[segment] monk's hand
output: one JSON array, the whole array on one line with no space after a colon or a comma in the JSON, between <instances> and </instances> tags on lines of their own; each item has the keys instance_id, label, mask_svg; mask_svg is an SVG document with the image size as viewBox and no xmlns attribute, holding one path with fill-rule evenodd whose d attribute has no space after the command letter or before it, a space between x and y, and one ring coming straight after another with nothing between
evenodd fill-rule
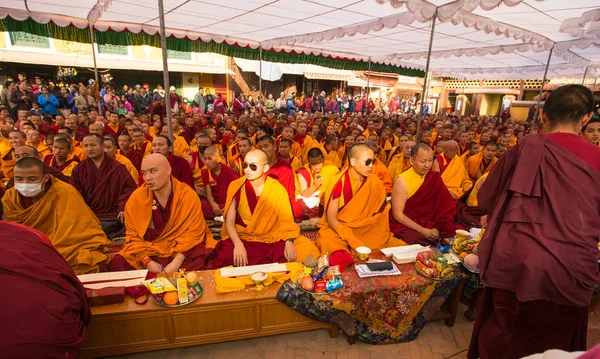
<instances>
[{"instance_id":1,"label":"monk's hand","mask_svg":"<svg viewBox=\"0 0 600 359\"><path fill-rule=\"evenodd\" d=\"M117 218L118 219L122 222L120 223L124 223L124 212L122 211L118 213Z\"/></svg>"},{"instance_id":2,"label":"monk's hand","mask_svg":"<svg viewBox=\"0 0 600 359\"><path fill-rule=\"evenodd\" d=\"M286 259L288 262L292 262L296 261L296 251L293 242L289 241L286 241L285 244L284 254Z\"/></svg>"},{"instance_id":3,"label":"monk's hand","mask_svg":"<svg viewBox=\"0 0 600 359\"><path fill-rule=\"evenodd\" d=\"M322 185L323 181L323 178L320 176L319 176L315 178L313 186L314 185L317 189Z\"/></svg>"},{"instance_id":4,"label":"monk's hand","mask_svg":"<svg viewBox=\"0 0 600 359\"><path fill-rule=\"evenodd\" d=\"M148 263L147 268L150 271L156 273L162 273L163 271L163 267L158 263L154 261L152 261Z\"/></svg>"},{"instance_id":5,"label":"monk's hand","mask_svg":"<svg viewBox=\"0 0 600 359\"><path fill-rule=\"evenodd\" d=\"M211 205L211 207L215 216L222 216L223 214L222 210L221 210L217 204L213 204L215 205Z\"/></svg>"},{"instance_id":6,"label":"monk's hand","mask_svg":"<svg viewBox=\"0 0 600 359\"><path fill-rule=\"evenodd\" d=\"M239 245L234 246L233 256L233 260L234 266L238 267L241 266L246 266L248 262L248 258L246 250L242 243Z\"/></svg>"},{"instance_id":7,"label":"monk's hand","mask_svg":"<svg viewBox=\"0 0 600 359\"><path fill-rule=\"evenodd\" d=\"M428 240L432 242L437 242L439 236L439 232L435 229L432 229L424 228L420 235L422 235Z\"/></svg>"},{"instance_id":8,"label":"monk's hand","mask_svg":"<svg viewBox=\"0 0 600 359\"><path fill-rule=\"evenodd\" d=\"M486 228L488 223L487 219L487 215L485 215L481 217L480 221L482 228Z\"/></svg>"}]
</instances>

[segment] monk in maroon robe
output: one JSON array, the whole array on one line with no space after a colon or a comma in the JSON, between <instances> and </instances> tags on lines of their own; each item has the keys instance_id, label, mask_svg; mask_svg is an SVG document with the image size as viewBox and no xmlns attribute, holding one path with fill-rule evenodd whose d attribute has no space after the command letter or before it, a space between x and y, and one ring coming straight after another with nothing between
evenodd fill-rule
<instances>
[{"instance_id":1,"label":"monk in maroon robe","mask_svg":"<svg viewBox=\"0 0 600 359\"><path fill-rule=\"evenodd\" d=\"M600 228L598 217L600 210L600 149L577 135L593 114L594 100L591 90L581 85L565 85L552 92L545 103L541 120L545 135L531 135L503 155L486 180L478 194L478 204L489 212L488 227L478 248L480 277L485 287L481 299L473 332L468 358L519 358L552 349L575 351L586 350L588 310L596 284L600 281L598 269Z\"/></svg>"},{"instance_id":2,"label":"monk in maroon robe","mask_svg":"<svg viewBox=\"0 0 600 359\"><path fill-rule=\"evenodd\" d=\"M275 142L271 136L264 136L258 140L258 147L266 153L268 157L269 170L266 173L266 175L277 180L286 189L292 208L295 219L302 219L302 205L295 200L295 179L293 170L289 162L278 156L276 152Z\"/></svg>"},{"instance_id":3,"label":"monk in maroon robe","mask_svg":"<svg viewBox=\"0 0 600 359\"><path fill-rule=\"evenodd\" d=\"M124 235L124 230L123 222L125 205L131 194L137 187L129 172L125 166L105 155L103 148L103 138L96 134L90 134L85 136L82 143L87 159L79 163L73 170L70 182L81 194L86 203L98 218L101 226L109 239L113 239Z\"/></svg>"},{"instance_id":4,"label":"monk in maroon robe","mask_svg":"<svg viewBox=\"0 0 600 359\"><path fill-rule=\"evenodd\" d=\"M201 199L203 214L205 218L212 218L222 216L225 205L227 195L227 191L230 183L239 177L238 173L230 167L221 163L219 150L215 147L211 146L203 150L203 156L206 167L201 169L202 182L206 190L206 198Z\"/></svg>"},{"instance_id":5,"label":"monk in maroon robe","mask_svg":"<svg viewBox=\"0 0 600 359\"><path fill-rule=\"evenodd\" d=\"M126 133L121 133L118 137L118 143L119 149L117 153L122 155L129 159L133 165L139 172L141 168L141 164L143 157L143 153L140 151L135 149L131 137Z\"/></svg>"},{"instance_id":6,"label":"monk in maroon robe","mask_svg":"<svg viewBox=\"0 0 600 359\"><path fill-rule=\"evenodd\" d=\"M187 160L173 154L172 142L165 135L157 135L152 142L152 152L164 155L168 160L171 167L171 175L179 181L188 185L193 189L195 188L190 165ZM143 176L140 173L140 187L144 182Z\"/></svg>"},{"instance_id":7,"label":"monk in maroon robe","mask_svg":"<svg viewBox=\"0 0 600 359\"><path fill-rule=\"evenodd\" d=\"M0 281L6 289L0 299L0 336L2 344L2 358L63 358L72 359L77 358L80 345L85 336L87 326L92 318L85 291L72 269L52 245L44 234L36 230L19 224L0 222ZM8 288L15 289L14 295L8 295Z\"/></svg>"},{"instance_id":8,"label":"monk in maroon robe","mask_svg":"<svg viewBox=\"0 0 600 359\"><path fill-rule=\"evenodd\" d=\"M16 162L22 158L31 157L37 158L41 160L39 152L34 148L30 146L20 146L14 149L14 155ZM61 171L49 166L45 163L46 173L51 175L56 178L66 183L69 183L69 178L64 175ZM6 185L7 189L14 187L14 177L9 180L9 181Z\"/></svg>"}]
</instances>

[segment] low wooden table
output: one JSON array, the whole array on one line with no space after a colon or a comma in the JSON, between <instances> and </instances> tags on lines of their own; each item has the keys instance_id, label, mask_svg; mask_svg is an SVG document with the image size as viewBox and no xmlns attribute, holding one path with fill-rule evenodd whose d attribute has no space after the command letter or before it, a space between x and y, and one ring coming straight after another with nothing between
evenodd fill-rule
<instances>
[{"instance_id":1,"label":"low wooden table","mask_svg":"<svg viewBox=\"0 0 600 359\"><path fill-rule=\"evenodd\" d=\"M92 307L93 319L87 330L86 336L81 348L81 357L98 357L148 351L229 341L324 328L328 329L331 337L337 337L339 327L328 323L312 320L283 304L275 299L280 286L277 281L261 292L251 288L236 293L217 294L214 279L214 271L199 272L199 281L204 289L202 297L190 305L178 308L166 308L156 305L151 297L145 305L138 305L129 297L121 304Z\"/></svg>"}]
</instances>

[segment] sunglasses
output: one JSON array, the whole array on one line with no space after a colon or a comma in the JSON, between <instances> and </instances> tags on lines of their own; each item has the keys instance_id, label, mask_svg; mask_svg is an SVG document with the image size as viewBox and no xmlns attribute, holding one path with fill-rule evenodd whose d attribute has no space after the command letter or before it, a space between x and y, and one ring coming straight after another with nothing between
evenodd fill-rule
<instances>
[{"instance_id":1,"label":"sunglasses","mask_svg":"<svg viewBox=\"0 0 600 359\"><path fill-rule=\"evenodd\" d=\"M252 171L256 171L257 170L259 165L252 163L242 162L242 169L245 169L249 167Z\"/></svg>"},{"instance_id":2,"label":"sunglasses","mask_svg":"<svg viewBox=\"0 0 600 359\"><path fill-rule=\"evenodd\" d=\"M377 159L378 158L374 158L372 159L368 159L365 161L365 165L368 166L372 165L370 164L375 164L375 163Z\"/></svg>"}]
</instances>

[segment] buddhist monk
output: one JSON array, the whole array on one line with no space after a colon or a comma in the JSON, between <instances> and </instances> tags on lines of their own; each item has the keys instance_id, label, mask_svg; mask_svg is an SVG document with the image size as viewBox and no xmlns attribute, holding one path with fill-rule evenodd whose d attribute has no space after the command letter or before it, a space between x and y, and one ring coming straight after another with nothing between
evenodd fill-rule
<instances>
[{"instance_id":1,"label":"buddhist monk","mask_svg":"<svg viewBox=\"0 0 600 359\"><path fill-rule=\"evenodd\" d=\"M390 195L392 191L392 182L389 171L379 158L373 163L372 170L372 174L376 175L379 179L383 182L386 193L386 195ZM364 143L371 148L375 153L378 147L376 142L372 141L368 141Z\"/></svg>"},{"instance_id":2,"label":"buddhist monk","mask_svg":"<svg viewBox=\"0 0 600 359\"><path fill-rule=\"evenodd\" d=\"M128 133L125 132L120 134L117 139L119 148L117 153L124 156L131 161L131 162L138 171L141 167L141 162L144 156L142 152L135 149L133 145L132 140Z\"/></svg>"},{"instance_id":3,"label":"buddhist monk","mask_svg":"<svg viewBox=\"0 0 600 359\"><path fill-rule=\"evenodd\" d=\"M333 134L329 134L325 139L324 145L323 147L325 156L325 160L335 165L338 169L341 168L341 160L338 154L339 144L339 140L337 136Z\"/></svg>"},{"instance_id":4,"label":"buddhist monk","mask_svg":"<svg viewBox=\"0 0 600 359\"><path fill-rule=\"evenodd\" d=\"M172 133L173 139L172 144L172 148L171 152L172 152L174 156L180 157L184 159L188 158L190 152L190 148L187 142L183 136L178 136L178 128L179 126L176 120L173 120L172 125ZM168 125L163 125L161 134L167 138L168 138ZM154 140L153 145L154 147Z\"/></svg>"},{"instance_id":5,"label":"buddhist monk","mask_svg":"<svg viewBox=\"0 0 600 359\"><path fill-rule=\"evenodd\" d=\"M303 218L313 218L320 217L323 213L323 206L326 191L332 184L339 172L339 168L331 163L325 161L323 152L318 148L313 148L308 153L308 164L296 171L298 184L297 189L299 195L305 198L313 197L318 191L319 205L310 209L302 199L301 200Z\"/></svg>"},{"instance_id":6,"label":"buddhist monk","mask_svg":"<svg viewBox=\"0 0 600 359\"><path fill-rule=\"evenodd\" d=\"M311 254L316 259L319 255L318 250L310 240L300 235L299 227L294 223L294 218L285 188L276 180L266 175L269 167L267 154L260 150L252 150L247 154L243 165L246 175L234 181L229 186L225 208L225 220L222 237L215 249L215 257L211 262L211 267L216 268L233 265L240 266L263 264L277 262L302 261Z\"/></svg>"},{"instance_id":7,"label":"buddhist monk","mask_svg":"<svg viewBox=\"0 0 600 359\"><path fill-rule=\"evenodd\" d=\"M480 147L478 143L476 142L469 142L468 148L467 152L461 155L461 158L465 164L467 164L466 163L470 157L477 155L480 151Z\"/></svg>"},{"instance_id":8,"label":"buddhist monk","mask_svg":"<svg viewBox=\"0 0 600 359\"><path fill-rule=\"evenodd\" d=\"M319 143L313 139L310 135L307 135L307 123L303 121L300 121L297 126L297 132L293 139L297 143L299 147L294 152L294 148L292 152L296 157L301 158L303 163L307 163L307 155L309 150L315 147L319 147Z\"/></svg>"},{"instance_id":9,"label":"buddhist monk","mask_svg":"<svg viewBox=\"0 0 600 359\"><path fill-rule=\"evenodd\" d=\"M83 200L80 194L73 186L56 179L46 173L44 164L38 159L30 157L20 159L16 165L14 174L15 186L7 191L2 200L5 221L18 223L38 230L48 236L53 245L71 267L76 274L92 273L98 272L108 259L105 249L110 243L100 226L99 221Z\"/></svg>"},{"instance_id":10,"label":"buddhist monk","mask_svg":"<svg viewBox=\"0 0 600 359\"><path fill-rule=\"evenodd\" d=\"M352 260L349 253L355 251L357 247L365 246L375 251L388 247L406 245L403 241L395 238L389 229L389 223L387 219L390 208L386 201L385 187L380 179L371 173L373 164L376 159L373 150L365 144L354 144L349 152L348 169L341 172L325 195L325 213L319 223L319 230L316 243L322 254L329 253L330 260L343 266L351 264Z\"/></svg>"},{"instance_id":11,"label":"buddhist monk","mask_svg":"<svg viewBox=\"0 0 600 359\"><path fill-rule=\"evenodd\" d=\"M143 159L152 153L152 142L146 139L143 130L139 129L140 128L136 128L131 131L131 135L133 140L133 149L134 149L142 153Z\"/></svg>"},{"instance_id":12,"label":"buddhist monk","mask_svg":"<svg viewBox=\"0 0 600 359\"><path fill-rule=\"evenodd\" d=\"M463 228L454 221L456 210L456 205L438 172L432 171L434 153L429 145L421 143L412 148L411 155L412 167L399 175L395 181L391 201L392 210L389 217L390 228L396 237L403 239L406 243L428 245L440 243L442 239L453 237L456 229Z\"/></svg>"},{"instance_id":13,"label":"buddhist monk","mask_svg":"<svg viewBox=\"0 0 600 359\"><path fill-rule=\"evenodd\" d=\"M489 173L487 173L480 178L470 190L466 191L457 203L457 210L456 221L467 230L469 230L474 227L477 228L482 228L487 221L486 217L487 211L478 205L478 198L477 200L478 193L485 181Z\"/></svg>"},{"instance_id":14,"label":"buddhist monk","mask_svg":"<svg viewBox=\"0 0 600 359\"><path fill-rule=\"evenodd\" d=\"M85 152L81 146L80 142L74 139L72 133L71 129L67 127L61 127L58 133L55 138L61 137L67 139L71 144L71 151L69 155L69 159L74 159L77 163L85 159Z\"/></svg>"},{"instance_id":15,"label":"buddhist monk","mask_svg":"<svg viewBox=\"0 0 600 359\"><path fill-rule=\"evenodd\" d=\"M394 181L400 174L411 168L411 154L412 148L416 145L416 141L408 140L404 142L402 150L392 158L388 166L388 170L390 174L390 178Z\"/></svg>"},{"instance_id":16,"label":"buddhist monk","mask_svg":"<svg viewBox=\"0 0 600 359\"><path fill-rule=\"evenodd\" d=\"M42 158L46 156L47 155L51 154L51 151L46 144L42 141L41 140L40 134L37 130L32 130L27 132L27 145L28 145L36 149L39 153Z\"/></svg>"},{"instance_id":17,"label":"buddhist monk","mask_svg":"<svg viewBox=\"0 0 600 359\"><path fill-rule=\"evenodd\" d=\"M137 186L139 185L139 180L140 176L138 171L128 158L122 155L117 152L117 146L116 141L112 135L107 135L104 138L103 149L105 153L108 157L113 159L125 166Z\"/></svg>"},{"instance_id":18,"label":"buddhist monk","mask_svg":"<svg viewBox=\"0 0 600 359\"><path fill-rule=\"evenodd\" d=\"M390 164L393 158L398 155L403 153L404 148L404 144L409 140L408 136L404 135L399 135L397 143L399 144L395 147L389 152L385 162L386 167L389 169Z\"/></svg>"},{"instance_id":19,"label":"buddhist monk","mask_svg":"<svg viewBox=\"0 0 600 359\"><path fill-rule=\"evenodd\" d=\"M439 172L445 185L448 189L453 199L458 200L467 191L472 188L473 184L462 160L458 154L459 152L459 144L453 140L449 140L444 143L444 153L436 155L436 163L439 167Z\"/></svg>"},{"instance_id":20,"label":"buddhist monk","mask_svg":"<svg viewBox=\"0 0 600 359\"><path fill-rule=\"evenodd\" d=\"M33 158L41 159L39 152L34 148L30 146L20 146L14 149L14 156L16 161L18 161L22 158L30 157ZM47 174L51 175L57 179L62 181L69 184L69 178L65 176L62 172L45 164L44 164ZM14 185L14 178L11 178L5 187L12 188Z\"/></svg>"},{"instance_id":21,"label":"buddhist monk","mask_svg":"<svg viewBox=\"0 0 600 359\"><path fill-rule=\"evenodd\" d=\"M299 144L294 140L294 129L288 125L284 125L281 131L281 135L278 144L277 142L278 147L281 140L288 140L291 142L290 149L291 155L292 155L299 160L299 162L303 165L302 159L301 155L297 155L301 152L301 148Z\"/></svg>"},{"instance_id":22,"label":"buddhist monk","mask_svg":"<svg viewBox=\"0 0 600 359\"><path fill-rule=\"evenodd\" d=\"M598 218L600 203L600 148L580 137L581 128L593 117L594 98L591 90L581 85L564 85L554 90L547 98L540 119L544 134L531 134L504 154L486 180L478 194L478 204L489 212L488 226L478 248L480 277L485 287L481 297L469 351L468 358L520 358L553 349L572 352L585 350L589 307L596 285L600 282L598 241L600 237Z\"/></svg>"},{"instance_id":23,"label":"buddhist monk","mask_svg":"<svg viewBox=\"0 0 600 359\"><path fill-rule=\"evenodd\" d=\"M204 219L199 198L192 188L172 176L169 162L164 155L154 153L142 161L142 174L145 183L132 194L125 208L126 240L120 252L114 256L108 266L109 270L116 271L145 268L156 273L173 273L182 268L189 270L201 270L206 268L207 260L215 244L213 237Z\"/></svg>"},{"instance_id":24,"label":"buddhist monk","mask_svg":"<svg viewBox=\"0 0 600 359\"><path fill-rule=\"evenodd\" d=\"M87 159L81 162L73 169L70 182L81 194L84 200L100 221L100 225L110 240L123 236L125 229L123 225L125 205L131 194L137 187L129 172L124 165L106 155L103 148L104 139L96 134L87 134L82 141L83 147L86 153Z\"/></svg>"},{"instance_id":25,"label":"buddhist monk","mask_svg":"<svg viewBox=\"0 0 600 359\"><path fill-rule=\"evenodd\" d=\"M11 148L7 151L0 160L0 180L6 182L12 178L13 174L13 169L15 165L16 161L14 157L14 149L18 147L26 145L26 136L24 132L18 131L10 131L8 139L9 139Z\"/></svg>"},{"instance_id":26,"label":"buddhist monk","mask_svg":"<svg viewBox=\"0 0 600 359\"><path fill-rule=\"evenodd\" d=\"M495 156L496 156L498 147L496 143L492 141L486 142L482 151L476 155L470 157L465 164L467 170L471 179L475 181L480 178L484 174L490 172L494 167L498 160Z\"/></svg>"},{"instance_id":27,"label":"buddhist monk","mask_svg":"<svg viewBox=\"0 0 600 359\"><path fill-rule=\"evenodd\" d=\"M48 155L43 158L43 162L47 165L62 172L66 178L71 178L72 171L79 162L78 158L70 156L72 152L71 142L67 139L60 137L55 137L52 146L52 155Z\"/></svg>"},{"instance_id":28,"label":"buddhist monk","mask_svg":"<svg viewBox=\"0 0 600 359\"><path fill-rule=\"evenodd\" d=\"M236 171L230 167L221 163L221 155L216 147L210 146L203 150L203 156L205 167L201 170L202 182L205 187L206 198L201 200L203 214L205 218L215 218L223 215L228 188L230 183L239 177Z\"/></svg>"},{"instance_id":29,"label":"buddhist monk","mask_svg":"<svg viewBox=\"0 0 600 359\"><path fill-rule=\"evenodd\" d=\"M278 151L278 155L285 160L289 162L291 166L293 171L297 171L298 169L302 168L302 164L301 160L292 154L291 153L292 144L292 140L285 139L281 139L279 142Z\"/></svg>"},{"instance_id":30,"label":"buddhist monk","mask_svg":"<svg viewBox=\"0 0 600 359\"><path fill-rule=\"evenodd\" d=\"M252 148L251 142L248 138L244 137L239 139L237 145L240 152L235 156L232 159L229 163L229 166L232 168L241 176L245 173L242 168L242 164L244 160L246 155Z\"/></svg>"},{"instance_id":31,"label":"buddhist monk","mask_svg":"<svg viewBox=\"0 0 600 359\"><path fill-rule=\"evenodd\" d=\"M193 189L195 189L189 162L184 159L173 154L173 147L169 138L163 135L157 135L152 142L152 149L153 153L162 155L167 158L171 169L170 174L176 179L181 182L189 185ZM143 176L140 182L143 183Z\"/></svg>"},{"instance_id":32,"label":"buddhist monk","mask_svg":"<svg viewBox=\"0 0 600 359\"><path fill-rule=\"evenodd\" d=\"M103 123L99 122L95 122L95 123L89 125L89 133L93 133L103 137L105 132L104 129L105 127Z\"/></svg>"},{"instance_id":33,"label":"buddhist monk","mask_svg":"<svg viewBox=\"0 0 600 359\"><path fill-rule=\"evenodd\" d=\"M6 288L18 288L19 296L3 295L0 299L0 304L3 309L0 313L0 334L2 338L2 356L8 358L78 358L79 347L86 334L86 326L90 323L91 315L85 290L73 271L53 246L47 236L34 229L18 224L0 222L0 280Z\"/></svg>"},{"instance_id":34,"label":"buddhist monk","mask_svg":"<svg viewBox=\"0 0 600 359\"><path fill-rule=\"evenodd\" d=\"M584 139L595 145L600 146L600 118L594 116L582 129L582 134Z\"/></svg>"}]
</instances>

